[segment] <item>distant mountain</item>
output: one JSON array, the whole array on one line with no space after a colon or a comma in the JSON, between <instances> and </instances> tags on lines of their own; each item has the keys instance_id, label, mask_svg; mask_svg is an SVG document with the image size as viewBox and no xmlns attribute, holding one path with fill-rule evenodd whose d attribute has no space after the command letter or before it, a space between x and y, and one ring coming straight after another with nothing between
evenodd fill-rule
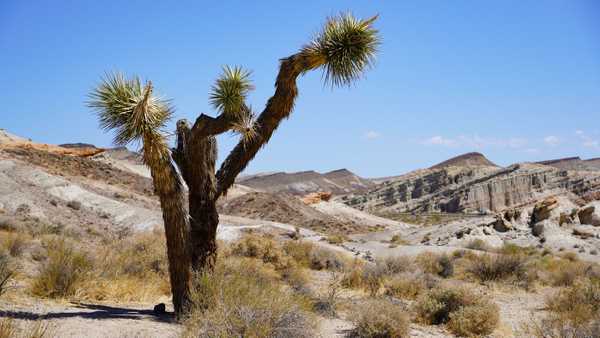
<instances>
[{"instance_id":1,"label":"distant mountain","mask_svg":"<svg viewBox=\"0 0 600 338\"><path fill-rule=\"evenodd\" d=\"M360 177L346 169L340 169L322 174L315 171L305 171L293 173L278 172L269 174L260 174L243 177L238 180L238 183L256 189L267 192L285 192L297 195L304 195L312 192L325 191L329 191L336 195L341 195L345 194L365 191L374 185L372 181Z\"/></svg>"},{"instance_id":2,"label":"distant mountain","mask_svg":"<svg viewBox=\"0 0 600 338\"><path fill-rule=\"evenodd\" d=\"M542 161L536 163L551 166L559 169L568 170L589 170L593 171L600 170L600 158L595 158L587 160L583 160L579 157L567 157L569 158L564 158Z\"/></svg>"},{"instance_id":3,"label":"distant mountain","mask_svg":"<svg viewBox=\"0 0 600 338\"><path fill-rule=\"evenodd\" d=\"M460 167L499 167L489 160L482 154L478 152L470 152L454 157L430 167L430 169L438 169L451 166Z\"/></svg>"}]
</instances>

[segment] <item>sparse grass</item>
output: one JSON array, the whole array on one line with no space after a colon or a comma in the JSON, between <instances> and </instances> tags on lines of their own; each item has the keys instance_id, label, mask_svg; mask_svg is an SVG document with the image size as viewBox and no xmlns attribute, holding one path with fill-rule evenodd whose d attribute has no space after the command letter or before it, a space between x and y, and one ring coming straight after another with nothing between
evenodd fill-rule
<instances>
[{"instance_id":1,"label":"sparse grass","mask_svg":"<svg viewBox=\"0 0 600 338\"><path fill-rule=\"evenodd\" d=\"M0 338L14 338L18 337L23 338L40 338L49 337L53 336L53 335L48 324L38 320L31 323L22 329L23 330L18 330L12 318L4 318L0 320Z\"/></svg>"},{"instance_id":2,"label":"sparse grass","mask_svg":"<svg viewBox=\"0 0 600 338\"><path fill-rule=\"evenodd\" d=\"M486 300L479 297L463 288L452 287L434 288L419 298L415 306L415 310L420 321L426 324L434 325L447 324L449 329L456 334L463 335L483 335L491 333L497 325L499 321L499 311L496 305Z\"/></svg>"},{"instance_id":3,"label":"sparse grass","mask_svg":"<svg viewBox=\"0 0 600 338\"><path fill-rule=\"evenodd\" d=\"M584 279L576 282L571 286L562 289L546 299L546 306L549 312L545 317L538 321L533 321L524 327L524 334L531 336L542 338L550 337L563 338L577 338L600 337L600 283Z\"/></svg>"},{"instance_id":4,"label":"sparse grass","mask_svg":"<svg viewBox=\"0 0 600 338\"><path fill-rule=\"evenodd\" d=\"M48 243L48 259L43 265L40 272L33 281L31 290L34 295L43 297L54 298L68 297L74 294L76 290L76 285L90 269L90 262L86 256L72 247L63 240L59 240Z\"/></svg>"},{"instance_id":5,"label":"sparse grass","mask_svg":"<svg viewBox=\"0 0 600 338\"><path fill-rule=\"evenodd\" d=\"M168 276L168 265L166 257L166 250L163 233L156 231L141 233L119 241L107 247L92 261L93 265L91 270L86 274L86 278L80 283L77 293L78 297L96 300L118 299L120 301L151 301L162 295L170 295L170 286Z\"/></svg>"},{"instance_id":6,"label":"sparse grass","mask_svg":"<svg viewBox=\"0 0 600 338\"><path fill-rule=\"evenodd\" d=\"M10 260L8 256L0 251L0 298L7 291L10 286L10 282L14 274L13 270L10 264Z\"/></svg>"},{"instance_id":7,"label":"sparse grass","mask_svg":"<svg viewBox=\"0 0 600 338\"><path fill-rule=\"evenodd\" d=\"M196 306L184 323L185 327L184 337L193 337L314 337L314 322L307 310L309 304L305 299L285 290L277 281L277 273L269 266L256 259L240 258L232 257L219 261L213 274L197 276L194 298Z\"/></svg>"},{"instance_id":8,"label":"sparse grass","mask_svg":"<svg viewBox=\"0 0 600 338\"><path fill-rule=\"evenodd\" d=\"M356 309L354 313L354 321L355 327L349 336L360 338L396 338L409 337L409 317L398 305L394 305L390 301L383 299L369 300L366 304L360 304Z\"/></svg>"},{"instance_id":9,"label":"sparse grass","mask_svg":"<svg viewBox=\"0 0 600 338\"><path fill-rule=\"evenodd\" d=\"M13 319L9 318L2 318L4 319L0 319L0 338L13 338L17 336L17 330L14 323Z\"/></svg>"}]
</instances>

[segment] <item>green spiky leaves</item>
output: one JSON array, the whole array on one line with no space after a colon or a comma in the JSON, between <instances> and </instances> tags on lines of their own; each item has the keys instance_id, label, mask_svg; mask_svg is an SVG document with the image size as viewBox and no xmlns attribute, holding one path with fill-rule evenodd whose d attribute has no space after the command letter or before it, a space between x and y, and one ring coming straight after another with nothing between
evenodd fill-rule
<instances>
[{"instance_id":1,"label":"green spiky leaves","mask_svg":"<svg viewBox=\"0 0 600 338\"><path fill-rule=\"evenodd\" d=\"M380 40L377 30L372 27L373 22L377 19L377 16L364 20L357 19L349 13L328 18L321 32L308 45L303 48L302 52L312 57L321 59L321 64L324 70L324 81L333 86L348 85L358 79L365 71L373 65Z\"/></svg>"},{"instance_id":2,"label":"green spiky leaves","mask_svg":"<svg viewBox=\"0 0 600 338\"><path fill-rule=\"evenodd\" d=\"M249 91L254 88L250 80L251 72L237 66L233 67L225 66L223 68L223 72L211 88L210 99L211 104L220 112L233 117L242 113L245 100Z\"/></svg>"},{"instance_id":3,"label":"green spiky leaves","mask_svg":"<svg viewBox=\"0 0 600 338\"><path fill-rule=\"evenodd\" d=\"M150 81L143 87L139 78L135 76L128 80L122 73L112 73L106 75L98 86L90 94L88 106L96 110L102 129L115 131L114 143L118 145L125 145L133 141L139 141L147 138L162 139L161 130L172 116L173 110L168 101L152 96L153 88Z\"/></svg>"}]
</instances>

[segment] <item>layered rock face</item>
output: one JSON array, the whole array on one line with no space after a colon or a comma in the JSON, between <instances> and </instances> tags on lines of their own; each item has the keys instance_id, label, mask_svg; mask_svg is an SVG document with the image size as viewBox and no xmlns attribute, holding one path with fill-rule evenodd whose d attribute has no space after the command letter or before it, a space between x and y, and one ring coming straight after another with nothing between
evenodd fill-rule
<instances>
[{"instance_id":1,"label":"layered rock face","mask_svg":"<svg viewBox=\"0 0 600 338\"><path fill-rule=\"evenodd\" d=\"M421 171L418 175L387 181L365 194L346 196L343 201L347 204L356 208L366 210L401 212L496 212L533 203L547 196L570 193L582 197L600 190L600 173L595 173L563 170L544 165L525 163L499 169L495 167L446 167Z\"/></svg>"}]
</instances>

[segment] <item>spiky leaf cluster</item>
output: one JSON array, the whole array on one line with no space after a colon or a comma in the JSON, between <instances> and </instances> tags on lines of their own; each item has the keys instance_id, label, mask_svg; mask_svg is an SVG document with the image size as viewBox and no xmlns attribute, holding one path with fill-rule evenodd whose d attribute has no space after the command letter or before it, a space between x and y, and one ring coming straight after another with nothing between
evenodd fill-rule
<instances>
[{"instance_id":1,"label":"spiky leaf cluster","mask_svg":"<svg viewBox=\"0 0 600 338\"><path fill-rule=\"evenodd\" d=\"M359 78L367 68L372 67L380 41L377 30L371 26L378 16L365 20L358 19L349 13L328 18L323 29L308 45L303 48L302 52L309 56L322 58L325 82L333 86L348 85Z\"/></svg>"},{"instance_id":2,"label":"spiky leaf cluster","mask_svg":"<svg viewBox=\"0 0 600 338\"><path fill-rule=\"evenodd\" d=\"M102 129L115 131L114 143L118 145L125 145L133 141L139 141L145 138L162 139L161 130L172 116L173 110L168 101L159 98L152 95L152 83L142 86L140 79L136 76L128 79L121 73L113 73L106 75L98 86L91 92L88 106L96 110Z\"/></svg>"},{"instance_id":3,"label":"spiky leaf cluster","mask_svg":"<svg viewBox=\"0 0 600 338\"><path fill-rule=\"evenodd\" d=\"M232 117L241 113L246 98L249 91L253 89L253 86L250 79L251 72L237 66L233 67L225 66L223 68L223 72L211 88L210 99L211 104L221 113L232 116Z\"/></svg>"},{"instance_id":4,"label":"spiky leaf cluster","mask_svg":"<svg viewBox=\"0 0 600 338\"><path fill-rule=\"evenodd\" d=\"M256 132L257 125L255 121L255 117L249 108L245 107L242 114L239 115L231 125L231 130L235 133L239 134L244 144L247 144L254 140L257 136L257 130Z\"/></svg>"}]
</instances>

